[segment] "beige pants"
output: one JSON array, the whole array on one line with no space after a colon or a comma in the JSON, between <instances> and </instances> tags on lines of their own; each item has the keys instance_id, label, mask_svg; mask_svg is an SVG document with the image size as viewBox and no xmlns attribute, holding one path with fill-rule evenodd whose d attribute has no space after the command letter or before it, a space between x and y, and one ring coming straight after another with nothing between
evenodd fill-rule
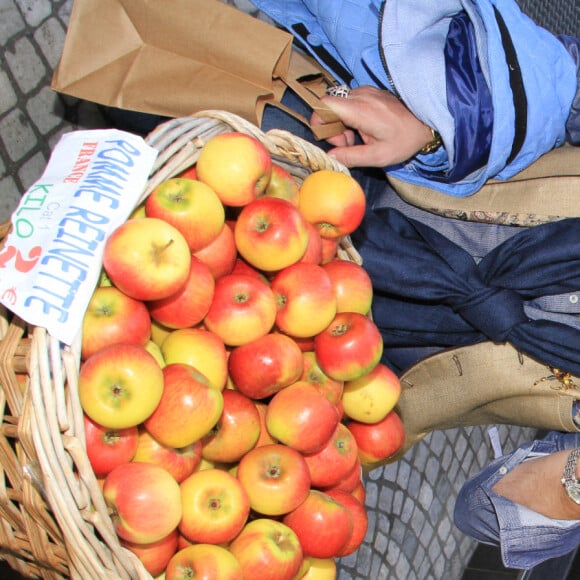
<instances>
[{"instance_id":1,"label":"beige pants","mask_svg":"<svg viewBox=\"0 0 580 580\"><path fill-rule=\"evenodd\" d=\"M580 398L580 377L569 377L563 381L557 378L550 368L522 354L509 344L495 344L490 341L474 345L446 350L424 359L405 372L400 378L402 390L397 410L405 426L405 440L403 448L399 452L382 463L388 463L397 460L413 445L433 430L488 424L504 424L570 432L580 431L573 422L572 411L573 400Z\"/></svg>"}]
</instances>

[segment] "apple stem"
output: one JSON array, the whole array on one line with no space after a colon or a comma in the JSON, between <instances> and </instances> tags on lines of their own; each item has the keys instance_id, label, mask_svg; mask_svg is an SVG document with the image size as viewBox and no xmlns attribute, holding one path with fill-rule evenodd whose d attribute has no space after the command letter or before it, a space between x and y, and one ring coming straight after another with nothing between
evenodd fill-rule
<instances>
[{"instance_id":1,"label":"apple stem","mask_svg":"<svg viewBox=\"0 0 580 580\"><path fill-rule=\"evenodd\" d=\"M109 430L104 434L103 439L106 444L110 445L114 445L120 441L121 437L118 431L116 430Z\"/></svg>"},{"instance_id":2,"label":"apple stem","mask_svg":"<svg viewBox=\"0 0 580 580\"><path fill-rule=\"evenodd\" d=\"M271 225L268 219L264 218L262 219L258 219L256 223L255 230L257 232L261 234L267 231L271 226Z\"/></svg>"},{"instance_id":3,"label":"apple stem","mask_svg":"<svg viewBox=\"0 0 580 580\"><path fill-rule=\"evenodd\" d=\"M348 323L342 323L335 325L332 329L331 334L334 336L341 336L343 335L349 330L350 326Z\"/></svg>"}]
</instances>

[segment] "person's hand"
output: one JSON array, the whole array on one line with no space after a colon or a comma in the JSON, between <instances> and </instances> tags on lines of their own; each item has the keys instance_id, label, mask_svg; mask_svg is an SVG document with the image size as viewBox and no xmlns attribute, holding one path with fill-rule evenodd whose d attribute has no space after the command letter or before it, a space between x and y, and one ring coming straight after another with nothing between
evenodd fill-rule
<instances>
[{"instance_id":1,"label":"person's hand","mask_svg":"<svg viewBox=\"0 0 580 580\"><path fill-rule=\"evenodd\" d=\"M432 140L432 133L429 127L414 116L401 101L388 91L368 86L363 86L351 90L348 98L326 96L321 99L341 120L348 129L343 133L327 140L335 148L328 152L347 167L382 167L402 162L414 156L428 143ZM322 124L320 117L315 112L311 120L312 125ZM364 144L355 145L355 130L359 134Z\"/></svg>"}]
</instances>

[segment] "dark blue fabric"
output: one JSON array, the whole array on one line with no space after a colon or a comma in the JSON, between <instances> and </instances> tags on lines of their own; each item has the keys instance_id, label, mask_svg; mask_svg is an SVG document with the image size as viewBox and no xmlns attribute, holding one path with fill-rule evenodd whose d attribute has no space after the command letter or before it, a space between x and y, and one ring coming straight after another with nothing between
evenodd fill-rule
<instances>
[{"instance_id":1,"label":"dark blue fabric","mask_svg":"<svg viewBox=\"0 0 580 580\"><path fill-rule=\"evenodd\" d=\"M523 352L544 363L580 375L580 330L549 320L529 320L524 312L523 301L543 296L574 291L580 288L580 217L541 225L524 230L505 241L489 253L477 264L467 252L428 226L409 218L393 208L381 208L368 212L362 225L353 236L353 240L373 281L374 287L373 317L382 334L386 349L417 346L439 348L471 344L487 340L510 343Z\"/></svg>"},{"instance_id":2,"label":"dark blue fabric","mask_svg":"<svg viewBox=\"0 0 580 580\"><path fill-rule=\"evenodd\" d=\"M432 166L433 159L431 155L428 162L421 155L416 159L415 170L418 175L440 183L452 183L459 182L475 172L485 167L489 159L493 130L493 117L494 113L491 92L483 74L477 51L477 43L473 23L465 12L459 12L450 21L444 49L445 61L445 74L446 104L454 123L454 142L455 160L450 170L447 163L439 169Z\"/></svg>"},{"instance_id":3,"label":"dark blue fabric","mask_svg":"<svg viewBox=\"0 0 580 580\"><path fill-rule=\"evenodd\" d=\"M486 165L489 157L493 127L493 105L490 91L482 72L477 52L473 24L465 12L461 12L454 17L450 23L445 50L446 74L447 106L455 121L454 149L461 154L457 154L453 168L443 174L428 172L432 179L442 181L457 182ZM420 164L417 169L421 172Z\"/></svg>"}]
</instances>

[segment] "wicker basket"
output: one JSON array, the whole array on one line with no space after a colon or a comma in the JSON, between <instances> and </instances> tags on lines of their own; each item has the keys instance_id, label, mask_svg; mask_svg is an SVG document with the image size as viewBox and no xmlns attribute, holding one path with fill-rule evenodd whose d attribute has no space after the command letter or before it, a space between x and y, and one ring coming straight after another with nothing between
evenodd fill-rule
<instances>
[{"instance_id":1,"label":"wicker basket","mask_svg":"<svg viewBox=\"0 0 580 580\"><path fill-rule=\"evenodd\" d=\"M19 573L30 577L99 579L151 578L135 556L120 546L98 484L90 466L84 445L83 416L77 393L79 359L74 348L65 348L42 327L32 327L3 309L0 313L1 399L3 415L0 443L0 467L2 474L0 493L0 557ZM234 130L253 135L265 145L276 162L282 165L301 182L307 174L319 169L331 169L348 173L344 167L313 145L287 132L274 130L264 134L258 128L237 116L221 111L206 111L192 117L171 120L160 126L147 138L148 143L160 152L147 185L144 198L162 181L175 175L195 163L201 147L214 135ZM348 239L341 240L339 254L342 259L360 262L360 257ZM7 234L7 224L3 225L0 238Z\"/></svg>"}]
</instances>

